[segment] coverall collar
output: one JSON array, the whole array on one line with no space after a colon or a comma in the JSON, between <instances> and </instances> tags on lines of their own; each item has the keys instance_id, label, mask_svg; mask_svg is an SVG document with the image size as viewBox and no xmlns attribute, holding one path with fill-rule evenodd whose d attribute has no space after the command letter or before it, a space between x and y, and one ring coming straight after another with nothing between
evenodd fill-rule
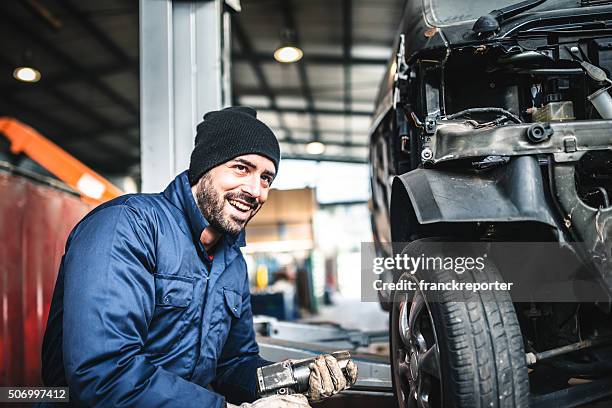
<instances>
[{"instance_id":1,"label":"coverall collar","mask_svg":"<svg viewBox=\"0 0 612 408\"><path fill-rule=\"evenodd\" d=\"M168 186L163 193L174 205L183 211L188 222L194 242L200 242L201 235L204 229L210 225L199 209L196 203L192 193L188 178L187 171L184 171L177 176ZM242 247L246 245L245 238L245 231L244 229L237 235L224 234L224 240L231 246L238 246Z\"/></svg>"}]
</instances>

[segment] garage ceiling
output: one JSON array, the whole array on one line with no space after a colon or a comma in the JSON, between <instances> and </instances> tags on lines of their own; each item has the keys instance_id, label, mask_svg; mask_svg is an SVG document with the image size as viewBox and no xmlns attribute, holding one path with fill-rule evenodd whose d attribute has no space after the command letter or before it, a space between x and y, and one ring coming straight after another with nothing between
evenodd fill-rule
<instances>
[{"instance_id":1,"label":"garage ceiling","mask_svg":"<svg viewBox=\"0 0 612 408\"><path fill-rule=\"evenodd\" d=\"M260 118L274 129L281 140L284 157L355 162L364 162L367 154L367 135L377 89L385 70L404 0L242 0L242 12L232 17L233 46L232 69L233 102L257 107ZM121 0L78 1L74 0L16 0L0 3L0 13L3 17L0 26L0 115L13 116L32 126L94 169L109 175L139 175L139 117L138 2ZM304 58L295 64L280 64L271 57L281 41L280 34L287 28L294 30L298 44L304 51ZM28 59L42 72L42 79L36 83L21 83L12 77L13 69ZM324 154L315 156L306 153L306 143L317 140L327 144Z\"/></svg>"}]
</instances>

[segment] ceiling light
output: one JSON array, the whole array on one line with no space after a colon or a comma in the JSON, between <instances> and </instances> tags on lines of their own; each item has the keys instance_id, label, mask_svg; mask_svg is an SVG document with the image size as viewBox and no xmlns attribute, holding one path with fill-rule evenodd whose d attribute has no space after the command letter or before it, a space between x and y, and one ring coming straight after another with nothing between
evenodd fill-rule
<instances>
[{"instance_id":1,"label":"ceiling light","mask_svg":"<svg viewBox=\"0 0 612 408\"><path fill-rule=\"evenodd\" d=\"M307 153L311 154L316 155L322 154L325 151L326 147L323 143L319 142L311 142L306 145L306 149Z\"/></svg>"},{"instance_id":2,"label":"ceiling light","mask_svg":"<svg viewBox=\"0 0 612 408\"><path fill-rule=\"evenodd\" d=\"M303 51L299 48L292 45L285 45L278 48L274 53L274 57L278 62L285 63L291 63L299 61L303 56Z\"/></svg>"},{"instance_id":3,"label":"ceiling light","mask_svg":"<svg viewBox=\"0 0 612 408\"><path fill-rule=\"evenodd\" d=\"M41 76L41 72L34 68L35 64L33 64L33 55L31 49L24 49L21 59L18 66L14 69L13 73L13 77L17 80L31 83L40 81Z\"/></svg>"},{"instance_id":4,"label":"ceiling light","mask_svg":"<svg viewBox=\"0 0 612 408\"><path fill-rule=\"evenodd\" d=\"M295 31L291 29L285 29L281 34L280 46L276 49L274 53L274 57L278 62L285 63L291 63L299 61L303 56L303 52L297 45L297 40Z\"/></svg>"},{"instance_id":5,"label":"ceiling light","mask_svg":"<svg viewBox=\"0 0 612 408\"><path fill-rule=\"evenodd\" d=\"M13 72L14 79L25 82L38 82L42 76L39 71L31 67L25 66L16 68Z\"/></svg>"}]
</instances>

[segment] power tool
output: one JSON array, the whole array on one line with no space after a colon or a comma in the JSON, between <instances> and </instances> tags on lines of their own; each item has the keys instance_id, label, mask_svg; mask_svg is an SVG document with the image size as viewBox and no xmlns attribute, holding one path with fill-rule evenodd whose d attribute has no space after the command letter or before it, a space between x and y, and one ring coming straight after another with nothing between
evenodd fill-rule
<instances>
[{"instance_id":1,"label":"power tool","mask_svg":"<svg viewBox=\"0 0 612 408\"><path fill-rule=\"evenodd\" d=\"M286 395L299 393L306 394L309 390L310 365L313 364L316 357L299 360L287 360L263 367L257 368L257 390L260 398L275 395ZM350 383L348 374L346 370L347 364L351 357L349 351L338 351L331 354L337 361L348 383Z\"/></svg>"}]
</instances>

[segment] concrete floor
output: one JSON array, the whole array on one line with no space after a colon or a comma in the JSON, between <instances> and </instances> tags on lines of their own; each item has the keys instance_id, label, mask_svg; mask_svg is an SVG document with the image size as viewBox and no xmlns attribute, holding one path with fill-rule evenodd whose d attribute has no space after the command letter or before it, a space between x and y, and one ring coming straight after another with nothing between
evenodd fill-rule
<instances>
[{"instance_id":1,"label":"concrete floor","mask_svg":"<svg viewBox=\"0 0 612 408\"><path fill-rule=\"evenodd\" d=\"M330 322L337 323L348 329L358 329L364 331L376 331L388 329L388 316L387 312L383 311L379 304L375 302L363 302L358 298L348 298L336 293L333 297L333 305L323 305L318 315L303 319L304 322Z\"/></svg>"}]
</instances>

